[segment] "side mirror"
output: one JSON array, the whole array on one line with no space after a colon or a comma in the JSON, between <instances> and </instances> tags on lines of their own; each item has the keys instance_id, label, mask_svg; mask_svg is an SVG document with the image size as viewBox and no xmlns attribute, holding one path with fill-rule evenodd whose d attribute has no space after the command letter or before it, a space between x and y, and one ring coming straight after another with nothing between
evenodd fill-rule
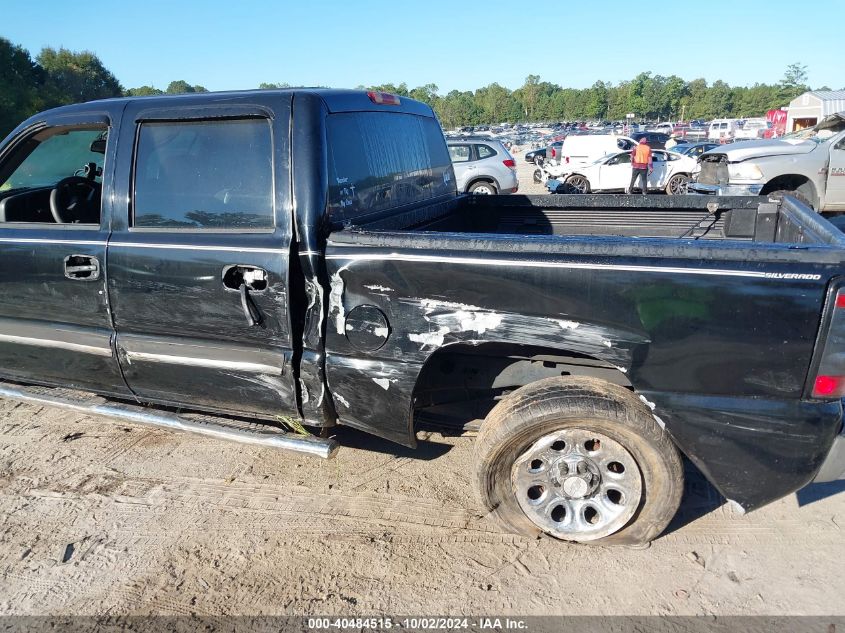
<instances>
[{"instance_id":1,"label":"side mirror","mask_svg":"<svg viewBox=\"0 0 845 633\"><path fill-rule=\"evenodd\" d=\"M106 150L106 146L107 142L105 138L99 138L92 141L90 147L90 151L93 153L105 154Z\"/></svg>"}]
</instances>

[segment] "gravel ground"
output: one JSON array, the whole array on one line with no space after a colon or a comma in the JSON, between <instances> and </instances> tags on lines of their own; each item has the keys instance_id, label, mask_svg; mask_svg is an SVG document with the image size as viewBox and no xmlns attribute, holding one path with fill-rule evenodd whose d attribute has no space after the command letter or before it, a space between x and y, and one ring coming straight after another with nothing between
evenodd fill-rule
<instances>
[{"instance_id":1,"label":"gravel ground","mask_svg":"<svg viewBox=\"0 0 845 633\"><path fill-rule=\"evenodd\" d=\"M472 437L427 436L416 453L344 428L338 435L344 446L332 462L284 454L275 451L93 418L76 413L0 400L0 613L68 615L377 614L629 614L634 615L845 614L842 562L845 557L845 482L816 485L746 516L738 515L694 470L689 470L683 508L666 534L646 549L579 546L501 533L481 516L472 485ZM523 193L542 192L531 180L532 168L517 155Z\"/></svg>"},{"instance_id":2,"label":"gravel ground","mask_svg":"<svg viewBox=\"0 0 845 633\"><path fill-rule=\"evenodd\" d=\"M481 516L471 484L473 438L429 435L417 453L344 429L339 436L344 445L334 461L287 455L275 451L114 422L50 408L0 401L0 614L419 614L842 614L845 500L841 484L817 485L747 516L737 515L697 473L690 471L682 509L667 533L646 549L588 547L500 533Z\"/></svg>"},{"instance_id":3,"label":"gravel ground","mask_svg":"<svg viewBox=\"0 0 845 633\"><path fill-rule=\"evenodd\" d=\"M537 168L533 163L529 163L524 160L524 156L525 152L530 150L526 149L519 152L512 152L517 164L517 173L519 181L519 194L548 194L548 191L543 184L538 184L533 182L533 173Z\"/></svg>"}]
</instances>

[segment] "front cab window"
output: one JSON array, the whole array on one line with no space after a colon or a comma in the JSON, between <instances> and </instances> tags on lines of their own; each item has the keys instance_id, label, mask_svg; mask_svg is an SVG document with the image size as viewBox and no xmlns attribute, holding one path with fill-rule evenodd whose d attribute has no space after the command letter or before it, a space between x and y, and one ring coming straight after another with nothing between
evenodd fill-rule
<instances>
[{"instance_id":1,"label":"front cab window","mask_svg":"<svg viewBox=\"0 0 845 633\"><path fill-rule=\"evenodd\" d=\"M56 127L40 130L23 141L0 167L0 222L14 223L99 224L102 187L102 176L108 128L99 124L74 127Z\"/></svg>"}]
</instances>

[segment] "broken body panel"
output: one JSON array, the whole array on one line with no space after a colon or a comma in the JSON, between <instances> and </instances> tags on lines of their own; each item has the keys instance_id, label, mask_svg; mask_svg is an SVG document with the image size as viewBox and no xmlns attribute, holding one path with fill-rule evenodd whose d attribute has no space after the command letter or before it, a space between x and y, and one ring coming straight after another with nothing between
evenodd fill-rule
<instances>
[{"instance_id":1,"label":"broken body panel","mask_svg":"<svg viewBox=\"0 0 845 633\"><path fill-rule=\"evenodd\" d=\"M77 387L146 402L265 417L293 414L312 426L349 425L405 445L415 445L415 420L442 417L482 418L497 400L521 385L553 375L592 375L636 390L683 450L727 497L749 510L800 488L816 475L842 427L840 401L810 399L806 386L815 353L829 282L842 271L845 242L828 224L789 200L774 209L751 198L709 200L683 197L543 196L455 197L451 167L423 169L384 185L371 199L345 190L337 208L365 207L358 219L333 216L331 209L341 178L331 170L330 116L389 111L434 122L430 108L412 101L379 103L358 92L291 90L120 100L74 106L33 118L13 133L0 151L0 167L10 147L37 125L55 125L64 118L99 116L109 124L100 226L0 225L0 250L5 298L0 317L0 375L16 380ZM132 223L140 129L144 124L220 120L264 121L272 137L272 226L252 231L188 231L172 227L145 229ZM104 275L97 283L60 282L62 256L90 252L101 260ZM231 268L263 272L261 287L233 288L225 276ZM12 264L30 253L38 285ZM426 152L425 142L445 143L439 133L407 151ZM392 195L403 203L385 207Z\"/></svg>"},{"instance_id":2,"label":"broken body panel","mask_svg":"<svg viewBox=\"0 0 845 633\"><path fill-rule=\"evenodd\" d=\"M738 248L721 240L652 239L645 242L606 236L508 236L477 233L361 230L331 234L325 256L332 283L327 334L328 374L332 392L342 396L339 414L344 421L404 444L413 437L408 422L421 372L441 352L457 346L508 346L555 354L574 354L594 359L621 373L646 400L681 448L726 496L749 510L804 486L818 470L842 424L840 403L802 400L829 278L841 271L841 246L824 244L797 250L786 244L749 242ZM390 335L380 347L363 352L350 344L346 315L361 305L375 306L385 316ZM487 198L452 214L495 216L498 210Z\"/></svg>"}]
</instances>

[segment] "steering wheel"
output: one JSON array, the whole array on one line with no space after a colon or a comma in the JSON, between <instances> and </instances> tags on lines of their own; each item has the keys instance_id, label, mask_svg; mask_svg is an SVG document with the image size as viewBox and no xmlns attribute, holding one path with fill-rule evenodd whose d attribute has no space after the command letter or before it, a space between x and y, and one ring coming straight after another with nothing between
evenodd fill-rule
<instances>
[{"instance_id":1,"label":"steering wheel","mask_svg":"<svg viewBox=\"0 0 845 633\"><path fill-rule=\"evenodd\" d=\"M59 181L52 190L50 196L50 209L55 223L71 223L79 220L98 185L97 183L82 176L70 176Z\"/></svg>"}]
</instances>

